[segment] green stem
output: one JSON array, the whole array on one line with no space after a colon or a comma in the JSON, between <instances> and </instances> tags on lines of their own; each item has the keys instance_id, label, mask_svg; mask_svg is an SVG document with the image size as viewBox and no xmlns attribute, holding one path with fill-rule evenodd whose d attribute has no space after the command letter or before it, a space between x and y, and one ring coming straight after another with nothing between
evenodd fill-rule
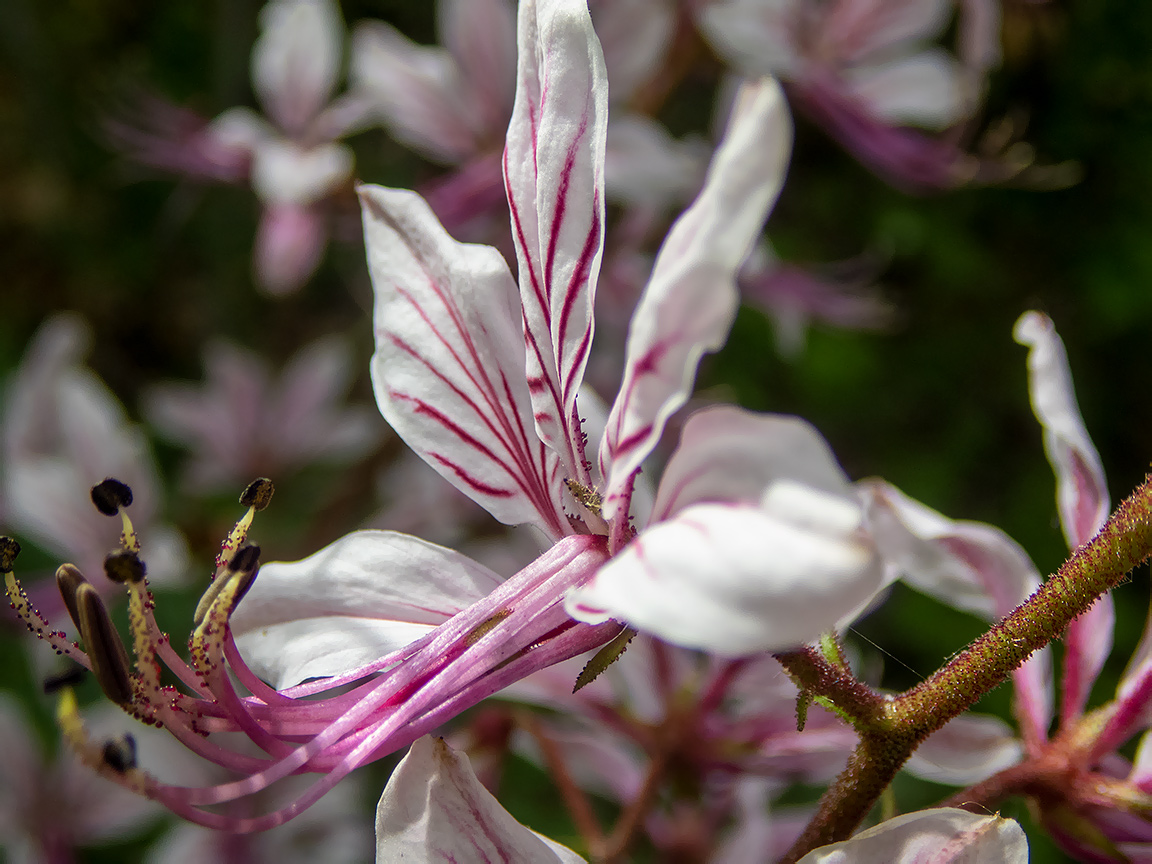
<instances>
[{"instance_id":1,"label":"green stem","mask_svg":"<svg viewBox=\"0 0 1152 864\"><path fill-rule=\"evenodd\" d=\"M870 717L866 703L844 683L816 669L814 661L794 661L795 652L782 659L791 675L816 694L834 699L850 694L852 707L863 709L859 715L847 709L862 737L845 770L825 793L816 816L781 863L792 864L818 846L846 839L863 820L908 757L921 742L1000 684L1033 653L1057 638L1074 618L1086 612L1099 597L1119 584L1131 570L1152 555L1152 475L1120 505L1096 537L1082 547L1022 605L972 643L928 679L901 696L879 703L880 710ZM824 692L819 688L829 681L836 692Z\"/></svg>"}]
</instances>

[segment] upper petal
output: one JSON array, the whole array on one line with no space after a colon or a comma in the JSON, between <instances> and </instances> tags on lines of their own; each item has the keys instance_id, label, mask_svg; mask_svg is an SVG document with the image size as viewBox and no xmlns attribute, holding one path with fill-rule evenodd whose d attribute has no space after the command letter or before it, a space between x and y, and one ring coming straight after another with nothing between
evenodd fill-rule
<instances>
[{"instance_id":1,"label":"upper petal","mask_svg":"<svg viewBox=\"0 0 1152 864\"><path fill-rule=\"evenodd\" d=\"M584 0L523 0L519 6L518 29L519 56L516 98L504 152L504 174L519 269L529 382L536 425L541 439L557 452L568 477L588 485L583 442L575 404L592 340L594 291L602 254L604 223L604 156L607 119L607 79L603 58Z\"/></svg>"},{"instance_id":2,"label":"upper petal","mask_svg":"<svg viewBox=\"0 0 1152 864\"><path fill-rule=\"evenodd\" d=\"M694 413L684 425L679 446L671 458L662 476L653 513L653 521L661 521L690 505L707 501L741 503L756 503L773 481L790 479L819 490L847 497L852 495L850 484L827 443L811 424L797 417L761 414L726 405L707 408Z\"/></svg>"},{"instance_id":3,"label":"upper petal","mask_svg":"<svg viewBox=\"0 0 1152 864\"><path fill-rule=\"evenodd\" d=\"M473 108L482 120L482 132L504 132L512 109L517 75L516 22L510 0L443 0L438 7L439 25L442 41L454 57L463 75Z\"/></svg>"},{"instance_id":4,"label":"upper petal","mask_svg":"<svg viewBox=\"0 0 1152 864\"><path fill-rule=\"evenodd\" d=\"M329 0L273 0L262 11L260 16L262 33L255 45L252 56L252 78L257 94L269 115L289 134L301 133L326 103L336 83L342 57L343 27L337 7Z\"/></svg>"},{"instance_id":5,"label":"upper petal","mask_svg":"<svg viewBox=\"0 0 1152 864\"><path fill-rule=\"evenodd\" d=\"M436 160L453 163L461 161L475 153L478 145L474 111L464 98L460 71L451 55L442 48L418 46L390 25L377 21L357 24L352 39L350 75L356 92L374 109L396 139Z\"/></svg>"},{"instance_id":6,"label":"upper petal","mask_svg":"<svg viewBox=\"0 0 1152 864\"><path fill-rule=\"evenodd\" d=\"M933 49L912 56L865 67L856 67L846 72L849 92L866 106L872 116L893 126L914 125L930 129L943 129L962 120L967 108L961 68L955 59L944 51Z\"/></svg>"},{"instance_id":7,"label":"upper petal","mask_svg":"<svg viewBox=\"0 0 1152 864\"><path fill-rule=\"evenodd\" d=\"M401 648L497 588L503 578L463 555L407 535L386 531L358 531L346 536L309 557L296 562L274 562L263 565L255 582L230 619L232 631L248 665L280 690L309 678L336 675Z\"/></svg>"},{"instance_id":8,"label":"upper petal","mask_svg":"<svg viewBox=\"0 0 1152 864\"><path fill-rule=\"evenodd\" d=\"M1088 434L1077 404L1066 352L1051 320L1039 312L1027 312L1017 322L1013 331L1016 340L1030 348L1028 359L1029 391L1034 411L1042 426L1045 450L1057 478L1057 500L1060 518L1069 547L1074 548L1091 539L1107 519L1110 503L1101 459Z\"/></svg>"},{"instance_id":9,"label":"upper petal","mask_svg":"<svg viewBox=\"0 0 1152 864\"><path fill-rule=\"evenodd\" d=\"M1075 548L1091 539L1102 527L1109 513L1110 501L1101 460L1087 432L1077 404L1065 349L1049 317L1037 312L1028 312L1018 320L1014 330L1016 340L1030 348L1028 359L1029 388L1033 409L1042 426L1045 451L1056 475L1058 510L1069 548ZM1079 714L1087 702L1093 684L1111 650L1115 616L1112 595L1106 593L1083 615L1073 620L1066 631L1061 715L1066 721Z\"/></svg>"},{"instance_id":10,"label":"upper petal","mask_svg":"<svg viewBox=\"0 0 1152 864\"><path fill-rule=\"evenodd\" d=\"M602 45L611 87L611 100L618 105L625 102L657 73L665 58L675 33L676 21L676 7L673 0L600 0L592 4L593 19Z\"/></svg>"},{"instance_id":11,"label":"upper petal","mask_svg":"<svg viewBox=\"0 0 1152 864\"><path fill-rule=\"evenodd\" d=\"M659 252L650 281L630 323L623 381L600 448L605 518L612 518L631 479L658 439L669 416L683 404L690 392L701 355L720 347L728 332L740 299L735 274L753 245L782 186L791 143L791 124L779 84L770 78L744 85L736 102L725 138L714 156L703 191L672 228Z\"/></svg>"},{"instance_id":12,"label":"upper petal","mask_svg":"<svg viewBox=\"0 0 1152 864\"><path fill-rule=\"evenodd\" d=\"M534 433L528 387L524 379L524 354L515 284L500 254L490 247L458 243L445 232L422 199L413 192L365 186L361 190L369 268L375 291L376 350L371 368L378 403L385 418L409 446L453 484L507 524L535 523L552 539L565 533L568 526L559 503L561 478L556 455L542 445Z\"/></svg>"},{"instance_id":13,"label":"upper petal","mask_svg":"<svg viewBox=\"0 0 1152 864\"><path fill-rule=\"evenodd\" d=\"M929 861L933 864L961 864L966 861L984 864L1028 864L1028 849L1026 836L1017 822L994 815L983 815L952 808L939 808L910 813L890 819L847 840L822 847L804 856L798 864L922 864Z\"/></svg>"},{"instance_id":14,"label":"upper petal","mask_svg":"<svg viewBox=\"0 0 1152 864\"><path fill-rule=\"evenodd\" d=\"M845 499L782 482L770 490L764 507L711 504L698 504L645 531L600 570L586 588L571 591L566 606L574 618L592 623L615 617L672 643L728 655L739 655L794 647L814 640L868 600L881 584L881 569L869 541L857 532L861 511Z\"/></svg>"},{"instance_id":15,"label":"upper petal","mask_svg":"<svg viewBox=\"0 0 1152 864\"><path fill-rule=\"evenodd\" d=\"M574 864L585 861L572 851L529 830L514 819L478 780L465 754L454 751L442 740L427 736L416 741L393 772L378 804L376 816L377 862L473 862L477 864Z\"/></svg>"}]
</instances>

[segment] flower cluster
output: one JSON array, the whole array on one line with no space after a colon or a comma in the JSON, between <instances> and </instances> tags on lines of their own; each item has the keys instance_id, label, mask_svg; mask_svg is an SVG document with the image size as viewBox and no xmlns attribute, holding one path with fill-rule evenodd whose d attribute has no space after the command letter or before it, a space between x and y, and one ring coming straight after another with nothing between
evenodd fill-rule
<instances>
[{"instance_id":1,"label":"flower cluster","mask_svg":"<svg viewBox=\"0 0 1152 864\"><path fill-rule=\"evenodd\" d=\"M17 541L0 537L0 567L14 612L71 666L47 681L68 746L92 772L200 826L244 835L282 827L317 804L359 768L405 749L375 812L378 861L583 861L575 852L524 827L497 803L463 755L430 734L497 693L459 737L478 755L516 753L546 769L594 861L622 861L639 838L671 861L847 861L1027 861L1023 829L990 811L1008 794L1028 795L1051 835L1085 861L1139 860L1152 842L1152 745L1129 760L1117 750L1146 727L1152 666L1150 635L1109 703L1089 711L1089 694L1111 647L1111 589L1152 551L1152 493L1144 486L1112 516L1101 461L1081 420L1063 347L1049 318L1029 312L1017 324L1071 559L1046 583L1022 548L994 526L948 519L878 478L853 482L810 422L715 401L689 407L702 358L724 346L743 296L775 313L783 350L795 350L811 317L867 328L889 321L889 309L859 283L846 287L779 263L760 236L784 185L792 147L791 103L892 183L925 191L993 176L1003 165L968 154L953 131L975 114L995 55L993 3L934 0L716 0L712 2L535 0L453 0L440 5L442 49L419 46L380 21L355 26L347 92L334 98L343 62L343 24L330 0L273 0L264 8L251 74L267 119L237 108L177 139L162 106L149 131L118 121L109 130L142 161L217 180L251 183L263 205L255 267L264 289L282 295L302 285L321 262L333 200L352 190L353 154L342 138L375 124L451 171L418 191L356 183L373 298L371 384L381 415L416 458L502 525L522 530L528 562L505 568L398 530L354 530L297 562L266 562L249 537L273 497L271 479L252 481L193 614L186 660L157 622L149 578L183 568L184 544L159 522L151 457L109 393L80 368L81 328L69 318L47 325L9 394L3 436L4 519L63 557L53 596L16 578ZM330 339L301 351L277 383L261 359L224 342L206 354L207 386L160 385L146 395L146 415L165 435L194 449L187 487L215 489L256 473L286 473L317 461L355 461L379 438L365 414L338 404L349 388L349 346ZM839 636L898 582L998 624L907 694L872 688ZM678 51L703 51L702 38L747 78L733 85L716 145L674 140L653 118ZM202 767L170 779L134 734L95 734L76 694L86 671L125 714L170 734ZM898 816L851 836L901 768L968 789L942 807ZM967 709L1011 676L1020 731ZM45 850L99 836L105 826L79 821L27 829ZM775 800L794 783L831 785L819 805L786 808ZM1055 733L1049 643L1064 634L1064 687ZM598 291L608 290L607 350L594 340ZM127 593L129 640L121 639L110 597ZM650 263L638 250L682 206ZM591 798L607 799L620 819L605 832ZM392 508L428 514L401 489ZM85 486L96 511L71 516ZM4 709L0 722L22 736L18 712ZM959 60L937 43L953 27ZM429 525L436 538L468 533Z\"/></svg>"}]
</instances>

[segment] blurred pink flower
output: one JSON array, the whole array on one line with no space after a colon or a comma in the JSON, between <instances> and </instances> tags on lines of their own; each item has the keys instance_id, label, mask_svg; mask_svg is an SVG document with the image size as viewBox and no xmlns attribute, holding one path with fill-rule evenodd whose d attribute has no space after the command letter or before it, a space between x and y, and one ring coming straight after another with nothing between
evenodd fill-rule
<instances>
[{"instance_id":1,"label":"blurred pink flower","mask_svg":"<svg viewBox=\"0 0 1152 864\"><path fill-rule=\"evenodd\" d=\"M170 526L159 522L162 486L147 440L140 428L130 424L119 401L82 362L91 336L79 317L64 313L49 319L40 328L8 385L3 404L1 482L4 520L10 532L37 543L53 555L77 565L104 594L116 587L104 577L103 557L118 544L120 525L95 511L88 490L108 476L122 477L134 489L133 511L138 531L150 548L150 578L162 582L183 576L188 553L182 536ZM61 609L54 584L42 592L34 587L33 596L46 613Z\"/></svg>"},{"instance_id":2,"label":"blurred pink flower","mask_svg":"<svg viewBox=\"0 0 1152 864\"><path fill-rule=\"evenodd\" d=\"M145 417L165 436L190 448L193 458L185 474L189 488L199 491L241 487L256 476L282 477L316 462L351 462L363 456L380 438L385 428L370 409L340 406L351 384L352 352L346 340L327 336L300 350L286 365L278 380L274 380L267 362L253 352L226 342L216 342L204 350L206 378L203 386L173 382L156 385L144 396Z\"/></svg>"},{"instance_id":3,"label":"blurred pink flower","mask_svg":"<svg viewBox=\"0 0 1152 864\"><path fill-rule=\"evenodd\" d=\"M996 38L995 19L988 14L964 17L962 49L973 65L966 68L950 54L931 43L945 32L953 13L952 0L837 0L819 5L798 0L706 0L698 5L701 28L720 53L745 74L777 74L787 81L793 102L872 169L891 182L917 190L952 187L973 177L973 160L946 136L931 136L907 127L915 126L936 132L954 126L972 114L983 89L983 75L996 55L984 42Z\"/></svg>"}]
</instances>

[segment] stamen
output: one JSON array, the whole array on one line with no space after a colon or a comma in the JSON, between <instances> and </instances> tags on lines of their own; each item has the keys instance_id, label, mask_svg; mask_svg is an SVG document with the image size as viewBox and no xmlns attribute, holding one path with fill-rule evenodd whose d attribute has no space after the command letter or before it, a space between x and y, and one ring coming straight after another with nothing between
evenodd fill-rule
<instances>
[{"instance_id":1,"label":"stamen","mask_svg":"<svg viewBox=\"0 0 1152 864\"><path fill-rule=\"evenodd\" d=\"M146 568L144 563L135 551L121 550L109 554L105 559L104 564L105 574L110 580L119 584L134 584L142 582L146 574Z\"/></svg>"},{"instance_id":2,"label":"stamen","mask_svg":"<svg viewBox=\"0 0 1152 864\"><path fill-rule=\"evenodd\" d=\"M137 767L137 747L135 739L130 733L126 733L117 738L106 741L102 749L102 758L104 763L118 774L124 774Z\"/></svg>"},{"instance_id":3,"label":"stamen","mask_svg":"<svg viewBox=\"0 0 1152 864\"><path fill-rule=\"evenodd\" d=\"M565 479L564 483L575 500L586 509L597 516L601 516L602 500L601 494L594 489L585 486L571 479Z\"/></svg>"},{"instance_id":4,"label":"stamen","mask_svg":"<svg viewBox=\"0 0 1152 864\"><path fill-rule=\"evenodd\" d=\"M123 550L139 553L141 547L139 540L126 509L133 502L133 495L129 486L121 481L111 478L107 478L92 488L91 498L98 511L107 516L121 515L122 529L120 544Z\"/></svg>"},{"instance_id":5,"label":"stamen","mask_svg":"<svg viewBox=\"0 0 1152 864\"><path fill-rule=\"evenodd\" d=\"M110 477L91 488L91 498L95 506L102 514L110 517L117 515L120 508L130 506L133 500L133 495L129 485Z\"/></svg>"},{"instance_id":6,"label":"stamen","mask_svg":"<svg viewBox=\"0 0 1152 864\"><path fill-rule=\"evenodd\" d=\"M20 550L19 544L11 537L0 537L0 573L4 575L5 588L11 607L26 625L37 637L48 641L58 654L68 656L85 666L89 665L87 659L78 647L68 642L65 633L52 629L51 625L31 603L15 575L13 565Z\"/></svg>"},{"instance_id":7,"label":"stamen","mask_svg":"<svg viewBox=\"0 0 1152 864\"><path fill-rule=\"evenodd\" d=\"M227 566L234 552L245 542L255 514L268 506L274 493L274 485L269 478L257 478L246 487L240 498L240 504L248 508L245 514L237 523L225 541L216 562L218 570Z\"/></svg>"},{"instance_id":8,"label":"stamen","mask_svg":"<svg viewBox=\"0 0 1152 864\"><path fill-rule=\"evenodd\" d=\"M572 692L575 693L592 682L623 655L630 642L637 634L637 630L625 626L616 637L599 649L583 668L576 678Z\"/></svg>"},{"instance_id":9,"label":"stamen","mask_svg":"<svg viewBox=\"0 0 1152 864\"><path fill-rule=\"evenodd\" d=\"M76 592L81 585L89 584L79 569L72 564L64 563L56 571L57 586L70 617L78 632L80 628L80 619L76 599Z\"/></svg>"},{"instance_id":10,"label":"stamen","mask_svg":"<svg viewBox=\"0 0 1152 864\"><path fill-rule=\"evenodd\" d=\"M63 689L79 686L83 681L87 670L83 666L73 665L64 671L56 675L46 678L43 684L43 690L45 694L51 695Z\"/></svg>"},{"instance_id":11,"label":"stamen","mask_svg":"<svg viewBox=\"0 0 1152 864\"><path fill-rule=\"evenodd\" d=\"M237 550L226 568L211 585L198 605L195 615L196 625L189 642L193 664L205 677L209 676L218 665L222 656L228 620L235 606L251 587L258 571L260 547L248 545Z\"/></svg>"},{"instance_id":12,"label":"stamen","mask_svg":"<svg viewBox=\"0 0 1152 864\"><path fill-rule=\"evenodd\" d=\"M85 765L137 794L151 796L150 791L157 785L155 780L135 767L135 741L130 745L126 742L133 738L129 735L124 735L119 744L114 740L99 746L90 740L78 708L74 690L68 687L60 691L57 707L57 722L70 746ZM118 760L114 765L107 757L109 744L117 751L111 758Z\"/></svg>"},{"instance_id":13,"label":"stamen","mask_svg":"<svg viewBox=\"0 0 1152 864\"><path fill-rule=\"evenodd\" d=\"M127 652L113 625L102 600L94 587L86 583L78 587L75 595L79 614L81 635L84 640L93 673L106 696L117 704L127 705L133 702L133 691Z\"/></svg>"}]
</instances>

